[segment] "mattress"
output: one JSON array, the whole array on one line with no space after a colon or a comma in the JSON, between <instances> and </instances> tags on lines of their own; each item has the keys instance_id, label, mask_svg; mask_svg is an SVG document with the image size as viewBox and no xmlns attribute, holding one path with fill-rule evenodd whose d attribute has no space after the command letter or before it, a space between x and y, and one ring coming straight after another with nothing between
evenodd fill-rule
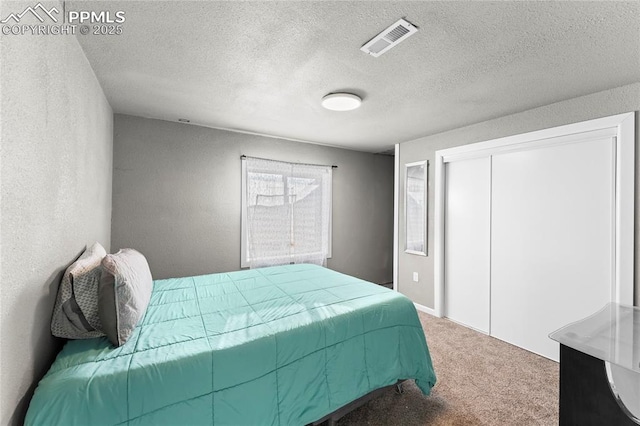
<instances>
[{"instance_id":1,"label":"mattress","mask_svg":"<svg viewBox=\"0 0 640 426\"><path fill-rule=\"evenodd\" d=\"M384 287L314 265L289 265L234 272L155 281L150 304L142 320L126 344L116 349L104 338L68 341L37 388L26 416L26 425L60 424L69 425L162 425L301 425L315 421L375 389L395 383L398 379L415 379L417 385L426 396L436 380L424 334L413 304L405 297Z\"/></svg>"}]
</instances>

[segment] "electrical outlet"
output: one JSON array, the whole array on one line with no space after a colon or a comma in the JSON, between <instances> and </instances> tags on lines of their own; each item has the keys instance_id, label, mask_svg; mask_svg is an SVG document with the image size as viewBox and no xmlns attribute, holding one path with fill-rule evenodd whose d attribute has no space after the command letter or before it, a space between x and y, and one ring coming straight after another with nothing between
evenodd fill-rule
<instances>
[{"instance_id":1,"label":"electrical outlet","mask_svg":"<svg viewBox=\"0 0 640 426\"><path fill-rule=\"evenodd\" d=\"M419 280L418 272L413 272L413 280L414 282L418 282Z\"/></svg>"}]
</instances>

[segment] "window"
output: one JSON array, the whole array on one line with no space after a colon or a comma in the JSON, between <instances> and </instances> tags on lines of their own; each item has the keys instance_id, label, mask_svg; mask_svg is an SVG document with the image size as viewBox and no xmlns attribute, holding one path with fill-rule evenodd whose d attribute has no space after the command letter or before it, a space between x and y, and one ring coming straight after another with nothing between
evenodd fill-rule
<instances>
[{"instance_id":1,"label":"window","mask_svg":"<svg viewBox=\"0 0 640 426\"><path fill-rule=\"evenodd\" d=\"M325 265L327 258L331 256L331 213L332 167L281 162L248 157L242 159L242 212L241 267L257 267L296 263L312 263Z\"/></svg>"}]
</instances>

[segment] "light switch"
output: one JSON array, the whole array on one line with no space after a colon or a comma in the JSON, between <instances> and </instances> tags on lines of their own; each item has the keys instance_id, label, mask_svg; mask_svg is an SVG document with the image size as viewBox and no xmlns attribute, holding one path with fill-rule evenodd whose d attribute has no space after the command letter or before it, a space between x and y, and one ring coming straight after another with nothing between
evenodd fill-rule
<instances>
[{"instance_id":1,"label":"light switch","mask_svg":"<svg viewBox=\"0 0 640 426\"><path fill-rule=\"evenodd\" d=\"M419 280L418 272L413 272L413 280L414 282L418 282Z\"/></svg>"}]
</instances>

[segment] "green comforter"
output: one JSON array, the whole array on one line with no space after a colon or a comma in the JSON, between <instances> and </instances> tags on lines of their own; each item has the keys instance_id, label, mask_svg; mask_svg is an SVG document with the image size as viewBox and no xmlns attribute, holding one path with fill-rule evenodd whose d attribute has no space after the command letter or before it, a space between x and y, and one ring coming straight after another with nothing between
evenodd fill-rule
<instances>
[{"instance_id":1,"label":"green comforter","mask_svg":"<svg viewBox=\"0 0 640 426\"><path fill-rule=\"evenodd\" d=\"M87 425L147 424L152 425L302 425L316 420L377 388L394 383L399 379L414 379L424 394L428 394L436 380L422 328L413 305L406 297L380 286L313 265L284 266L184 278L155 281L151 302L143 319L126 345L114 349L106 338L69 341L37 388L28 410L26 424Z\"/></svg>"}]
</instances>

